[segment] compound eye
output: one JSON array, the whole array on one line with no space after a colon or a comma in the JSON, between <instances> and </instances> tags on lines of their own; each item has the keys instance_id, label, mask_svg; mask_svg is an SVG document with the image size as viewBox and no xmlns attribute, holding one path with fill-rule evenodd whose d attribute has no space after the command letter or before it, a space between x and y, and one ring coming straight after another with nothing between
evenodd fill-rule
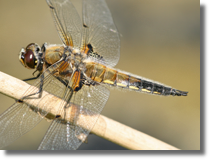
<instances>
[{"instance_id":1,"label":"compound eye","mask_svg":"<svg viewBox=\"0 0 210 160\"><path fill-rule=\"evenodd\" d=\"M25 64L25 68L26 67L30 69L35 69L36 67L36 59L34 53L31 49L27 49L24 55L23 54Z\"/></svg>"}]
</instances>

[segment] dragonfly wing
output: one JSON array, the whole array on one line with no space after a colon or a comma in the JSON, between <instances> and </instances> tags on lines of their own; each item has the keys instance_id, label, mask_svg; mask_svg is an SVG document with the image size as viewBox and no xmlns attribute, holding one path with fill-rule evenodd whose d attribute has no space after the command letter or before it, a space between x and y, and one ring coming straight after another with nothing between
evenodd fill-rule
<instances>
[{"instance_id":1,"label":"dragonfly wing","mask_svg":"<svg viewBox=\"0 0 210 160\"><path fill-rule=\"evenodd\" d=\"M74 93L69 104L69 108L72 109L70 113L66 111L66 115L64 120L58 118L54 120L47 132L38 149L41 150L76 150L80 146L83 141L84 143L86 139L97 120L100 114L108 99L109 95L109 90L103 86L99 85L91 86L84 85L80 91ZM65 110L66 107L61 105L60 107Z\"/></svg>"},{"instance_id":2,"label":"dragonfly wing","mask_svg":"<svg viewBox=\"0 0 210 160\"><path fill-rule=\"evenodd\" d=\"M70 46L77 48L79 48L81 43L82 33L82 25L81 20L75 8L72 3L68 0L46 0L47 3L50 8L51 12L53 16L56 27L57 30L62 41L65 45Z\"/></svg>"},{"instance_id":3,"label":"dragonfly wing","mask_svg":"<svg viewBox=\"0 0 210 160\"><path fill-rule=\"evenodd\" d=\"M40 102L44 99L42 98L44 97L38 98L38 94L37 94L30 97L30 104L26 103L25 101L21 102L17 102L13 104L10 108L0 115L0 146L1 148L8 145L29 131L37 125L43 118L43 117L47 115L50 109L46 110L42 110L45 108L40 109L39 106ZM33 85L33 86L29 87L22 97L30 95L37 92L39 90L41 83L44 85L42 87L43 91L44 90L48 93L50 93L58 96L58 97L62 95L63 91L66 87L55 77L53 72L58 68L60 63L50 67L37 79ZM43 82L43 83L42 83L41 76L42 77L44 77Z\"/></svg>"},{"instance_id":4,"label":"dragonfly wing","mask_svg":"<svg viewBox=\"0 0 210 160\"><path fill-rule=\"evenodd\" d=\"M116 27L114 23L109 9L105 1L106 0L83 0L83 20L84 26L87 26L84 28L83 37L83 47L90 43L93 48L93 52L97 52L101 57L102 55L106 65L113 67L118 63L120 56L120 41L119 34Z\"/></svg>"},{"instance_id":5,"label":"dragonfly wing","mask_svg":"<svg viewBox=\"0 0 210 160\"><path fill-rule=\"evenodd\" d=\"M42 119L38 114L32 111L31 110L27 104L23 103L18 103L18 102L14 104L1 115L0 116L0 129L1 127L0 134L0 147L2 148L8 145L26 133L38 124Z\"/></svg>"}]
</instances>

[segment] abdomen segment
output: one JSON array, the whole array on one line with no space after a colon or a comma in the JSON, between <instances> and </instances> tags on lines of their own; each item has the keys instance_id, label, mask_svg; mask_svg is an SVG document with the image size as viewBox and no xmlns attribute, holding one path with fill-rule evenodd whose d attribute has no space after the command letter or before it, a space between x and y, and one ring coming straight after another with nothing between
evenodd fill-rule
<instances>
[{"instance_id":1,"label":"abdomen segment","mask_svg":"<svg viewBox=\"0 0 210 160\"><path fill-rule=\"evenodd\" d=\"M92 62L88 62L86 65L86 69L85 73L88 77L97 82L110 85L128 89L141 92L159 95L164 95L183 96L187 96L187 92L182 91L174 89L170 87L165 86L165 85L150 81L137 76L132 75L128 73L110 68L107 67L101 64L96 63Z\"/></svg>"}]
</instances>

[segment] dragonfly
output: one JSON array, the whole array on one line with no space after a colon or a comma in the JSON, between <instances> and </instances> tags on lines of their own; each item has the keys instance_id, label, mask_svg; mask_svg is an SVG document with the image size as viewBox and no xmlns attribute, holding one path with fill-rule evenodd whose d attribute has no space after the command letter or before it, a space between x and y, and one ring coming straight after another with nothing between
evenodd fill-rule
<instances>
[{"instance_id":1,"label":"dragonfly","mask_svg":"<svg viewBox=\"0 0 210 160\"><path fill-rule=\"evenodd\" d=\"M70 0L46 0L53 17L57 31L62 42L62 45L44 43L41 48L37 43L30 43L26 48L22 48L19 55L19 59L22 65L28 69L34 69L38 73L36 77L24 80L26 81L36 79L33 85L27 89L21 99L17 100L10 108L0 115L0 147L2 148L8 145L32 129L44 118L52 121L52 122L39 147L38 150L76 150L82 143L86 142L87 137L97 120L109 97L110 92L108 88L112 87L123 88L129 90L151 94L166 96L187 96L188 92L180 91L157 82L119 70L114 68L118 62L120 57L120 42L119 33L113 21L109 8L104 0L83 0L83 15L81 20L78 13ZM49 95L53 95L63 100L55 104L56 108L50 107L43 108L40 104L46 100ZM87 121L87 116L93 117Z\"/></svg>"}]
</instances>

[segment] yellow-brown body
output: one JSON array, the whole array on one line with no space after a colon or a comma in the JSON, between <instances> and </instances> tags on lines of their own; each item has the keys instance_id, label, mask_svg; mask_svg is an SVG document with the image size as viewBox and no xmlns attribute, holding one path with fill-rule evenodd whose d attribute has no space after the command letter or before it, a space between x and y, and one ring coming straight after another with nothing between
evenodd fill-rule
<instances>
[{"instance_id":1,"label":"yellow-brown body","mask_svg":"<svg viewBox=\"0 0 210 160\"><path fill-rule=\"evenodd\" d=\"M175 96L175 90L169 87L165 87L162 85L158 83L154 83L154 82L143 79L137 76L129 75L129 74L122 71L117 70L107 67L104 65L94 62L87 62L86 65L86 70L85 72L86 76L99 83L101 83L119 87L122 88L126 88L132 90L138 91L155 94L160 95L169 95L174 94Z\"/></svg>"}]
</instances>

